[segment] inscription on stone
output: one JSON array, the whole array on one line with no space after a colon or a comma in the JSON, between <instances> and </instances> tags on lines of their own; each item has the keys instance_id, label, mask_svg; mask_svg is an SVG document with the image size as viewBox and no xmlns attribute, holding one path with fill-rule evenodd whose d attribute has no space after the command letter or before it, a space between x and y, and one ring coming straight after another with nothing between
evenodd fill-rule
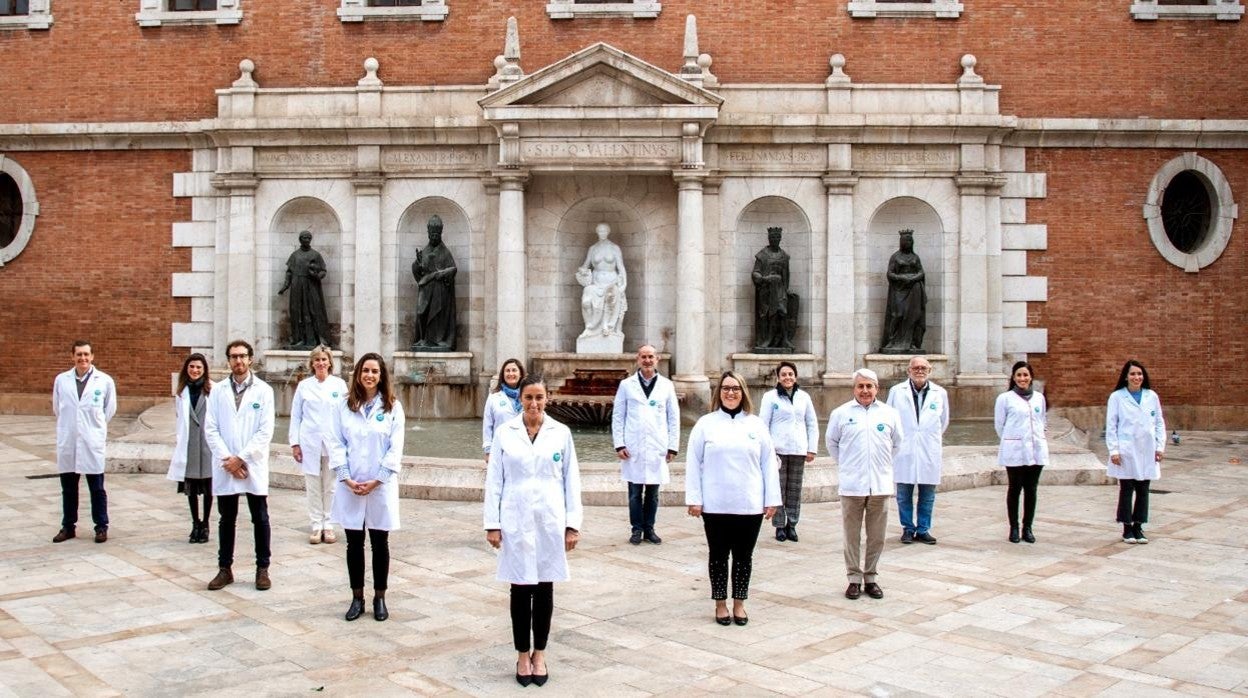
<instances>
[{"instance_id":1,"label":"inscription on stone","mask_svg":"<svg viewBox=\"0 0 1248 698\"><path fill-rule=\"evenodd\" d=\"M293 150L259 149L256 153L256 164L259 169L268 170L313 169L333 169L355 166L355 149L305 149Z\"/></svg>"},{"instance_id":2,"label":"inscription on stone","mask_svg":"<svg viewBox=\"0 0 1248 698\"><path fill-rule=\"evenodd\" d=\"M480 166L484 161L483 150L479 148L457 147L441 147L437 148L389 149L383 152L383 165L387 170L462 167Z\"/></svg>"},{"instance_id":3,"label":"inscription on stone","mask_svg":"<svg viewBox=\"0 0 1248 698\"><path fill-rule=\"evenodd\" d=\"M721 165L728 167L751 169L797 169L824 168L826 160L826 150L819 146L721 146L719 150Z\"/></svg>"},{"instance_id":4,"label":"inscription on stone","mask_svg":"<svg viewBox=\"0 0 1248 698\"><path fill-rule=\"evenodd\" d=\"M595 141L591 142L553 141L529 141L522 144L522 157L527 161L580 160L677 160L680 154L679 145L674 142Z\"/></svg>"},{"instance_id":5,"label":"inscription on stone","mask_svg":"<svg viewBox=\"0 0 1248 698\"><path fill-rule=\"evenodd\" d=\"M857 170L897 170L956 169L956 153L952 148L942 147L931 148L927 147L855 147L852 152L853 168Z\"/></svg>"}]
</instances>

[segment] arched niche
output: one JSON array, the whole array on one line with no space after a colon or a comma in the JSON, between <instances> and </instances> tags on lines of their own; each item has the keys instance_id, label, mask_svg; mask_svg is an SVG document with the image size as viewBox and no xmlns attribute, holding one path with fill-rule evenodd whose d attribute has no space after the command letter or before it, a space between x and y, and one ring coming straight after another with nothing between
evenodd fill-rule
<instances>
[{"instance_id":1,"label":"arched niche","mask_svg":"<svg viewBox=\"0 0 1248 698\"><path fill-rule=\"evenodd\" d=\"M733 278L723 280L723 292L733 297L723 300L734 308L735 328L726 331L729 337L729 350L733 352L749 352L755 345L756 298L752 274L756 254L768 245L768 227L782 227L781 248L789 254L790 292L799 295L799 309L794 343L796 353L809 353L812 348L811 334L815 312L822 312L823 308L815 308L812 267L813 260L812 235L809 219L801 207L789 198L778 196L766 196L752 200L742 211L735 224L735 246L733 252Z\"/></svg>"},{"instance_id":2,"label":"arched niche","mask_svg":"<svg viewBox=\"0 0 1248 698\"><path fill-rule=\"evenodd\" d=\"M289 304L286 296L277 293L284 283L288 258L299 246L299 235L304 229L312 233L312 248L318 251L326 262L327 273L322 281L332 346L339 349L343 346L342 327L342 312L344 305L344 270L348 268L344 262L346 257L341 223L333 208L323 200L312 197L296 197L282 204L273 216L268 237L270 244L268 251L260 255L257 272L260 279L268 279L272 287L260 286L260 292L268 294L269 317L273 320L269 331L273 348L284 348L290 344Z\"/></svg>"},{"instance_id":3,"label":"arched niche","mask_svg":"<svg viewBox=\"0 0 1248 698\"><path fill-rule=\"evenodd\" d=\"M905 229L914 230L914 248L924 268L927 300L926 313L926 331L923 347L927 353L950 353L944 338L956 336L948 325L947 308L951 308L949 293L953 291L947 278L947 260L956 255L956 240L946 234L940 215L929 203L916 197L900 196L885 201L872 215L867 234L868 256L864 279L860 273L859 288L865 289L868 310L867 325L868 354L878 352L882 345L884 321L888 290L887 270L890 256L899 250L899 231Z\"/></svg>"},{"instance_id":4,"label":"arched niche","mask_svg":"<svg viewBox=\"0 0 1248 698\"><path fill-rule=\"evenodd\" d=\"M397 230L397 255L395 287L396 292L398 324L395 349L406 352L412 344L415 334L415 312L418 295L418 289L412 266L416 259L417 252L428 245L428 221L436 214L443 222L442 242L450 251L456 264L455 287L456 311L456 351L468 351L470 300L471 227L469 219L462 207L451 199L439 196L429 196L417 200L406 208L400 218Z\"/></svg>"}]
</instances>

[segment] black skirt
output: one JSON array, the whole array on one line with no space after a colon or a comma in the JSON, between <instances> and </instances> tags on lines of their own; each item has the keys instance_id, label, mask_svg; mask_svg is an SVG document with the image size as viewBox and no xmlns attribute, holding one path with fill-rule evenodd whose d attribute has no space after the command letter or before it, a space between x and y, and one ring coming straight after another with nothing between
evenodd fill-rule
<instances>
[{"instance_id":1,"label":"black skirt","mask_svg":"<svg viewBox=\"0 0 1248 698\"><path fill-rule=\"evenodd\" d=\"M183 482L179 482L177 486L177 492L181 494L186 494L191 496L202 495L211 495L212 491L212 478L187 478Z\"/></svg>"}]
</instances>

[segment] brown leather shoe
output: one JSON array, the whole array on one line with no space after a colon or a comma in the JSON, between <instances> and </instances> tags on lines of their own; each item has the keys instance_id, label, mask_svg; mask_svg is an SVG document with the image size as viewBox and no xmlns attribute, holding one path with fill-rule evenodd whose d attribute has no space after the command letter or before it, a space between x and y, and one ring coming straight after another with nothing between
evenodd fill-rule
<instances>
[{"instance_id":1,"label":"brown leather shoe","mask_svg":"<svg viewBox=\"0 0 1248 698\"><path fill-rule=\"evenodd\" d=\"M268 568L262 568L258 567L256 573L255 588L258 590L267 590L271 588L271 581L268 572Z\"/></svg>"},{"instance_id":2,"label":"brown leather shoe","mask_svg":"<svg viewBox=\"0 0 1248 698\"><path fill-rule=\"evenodd\" d=\"M54 543L60 543L76 537L76 533L74 529L69 529L61 528L51 541Z\"/></svg>"},{"instance_id":3,"label":"brown leather shoe","mask_svg":"<svg viewBox=\"0 0 1248 698\"><path fill-rule=\"evenodd\" d=\"M860 583L850 583L845 592L846 599L855 600L859 599L862 593L862 589Z\"/></svg>"},{"instance_id":4,"label":"brown leather shoe","mask_svg":"<svg viewBox=\"0 0 1248 698\"><path fill-rule=\"evenodd\" d=\"M218 590L234 582L231 568L225 567L221 567L217 574L209 583L207 588L210 590Z\"/></svg>"},{"instance_id":5,"label":"brown leather shoe","mask_svg":"<svg viewBox=\"0 0 1248 698\"><path fill-rule=\"evenodd\" d=\"M107 530L99 530L95 532L94 541L96 543L103 543L107 541Z\"/></svg>"},{"instance_id":6,"label":"brown leather shoe","mask_svg":"<svg viewBox=\"0 0 1248 698\"><path fill-rule=\"evenodd\" d=\"M883 598L884 594L881 587L877 583L871 582L873 583L866 583L864 589L865 593L870 597L874 599L878 599Z\"/></svg>"}]
</instances>

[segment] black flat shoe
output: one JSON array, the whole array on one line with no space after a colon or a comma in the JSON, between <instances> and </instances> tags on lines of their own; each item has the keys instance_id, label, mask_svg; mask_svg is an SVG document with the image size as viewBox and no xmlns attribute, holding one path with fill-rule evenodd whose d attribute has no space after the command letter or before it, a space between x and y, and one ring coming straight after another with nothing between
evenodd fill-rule
<instances>
[{"instance_id":1,"label":"black flat shoe","mask_svg":"<svg viewBox=\"0 0 1248 698\"><path fill-rule=\"evenodd\" d=\"M731 615L722 617L715 615L715 620L719 625L723 626L727 626L731 625L733 621L733 617Z\"/></svg>"},{"instance_id":2,"label":"black flat shoe","mask_svg":"<svg viewBox=\"0 0 1248 698\"><path fill-rule=\"evenodd\" d=\"M1034 536L1030 527L1025 527L1022 532L1022 541L1029 543L1035 543L1036 541Z\"/></svg>"},{"instance_id":3,"label":"black flat shoe","mask_svg":"<svg viewBox=\"0 0 1248 698\"><path fill-rule=\"evenodd\" d=\"M781 527L775 527L775 539L780 542L783 542L787 540L787 536L785 528Z\"/></svg>"},{"instance_id":4,"label":"black flat shoe","mask_svg":"<svg viewBox=\"0 0 1248 698\"><path fill-rule=\"evenodd\" d=\"M345 615L345 621L353 621L358 619L362 614L364 610L364 602L363 598L353 598L350 605Z\"/></svg>"},{"instance_id":5,"label":"black flat shoe","mask_svg":"<svg viewBox=\"0 0 1248 698\"><path fill-rule=\"evenodd\" d=\"M749 616L733 616L732 621L738 626L744 626L748 624L749 620Z\"/></svg>"},{"instance_id":6,"label":"black flat shoe","mask_svg":"<svg viewBox=\"0 0 1248 698\"><path fill-rule=\"evenodd\" d=\"M798 542L799 538L794 526L787 526L785 530L787 539L792 542Z\"/></svg>"},{"instance_id":7,"label":"black flat shoe","mask_svg":"<svg viewBox=\"0 0 1248 698\"><path fill-rule=\"evenodd\" d=\"M191 533L189 535L187 543L194 544L199 542L200 532L200 523L194 523Z\"/></svg>"},{"instance_id":8,"label":"black flat shoe","mask_svg":"<svg viewBox=\"0 0 1248 698\"><path fill-rule=\"evenodd\" d=\"M518 670L518 661L516 664L516 673L515 677L518 684L526 688L531 683L533 679L533 675L521 675Z\"/></svg>"},{"instance_id":9,"label":"black flat shoe","mask_svg":"<svg viewBox=\"0 0 1248 698\"><path fill-rule=\"evenodd\" d=\"M375 597L373 603L373 615L376 621L385 621L388 617L388 611L383 597Z\"/></svg>"},{"instance_id":10,"label":"black flat shoe","mask_svg":"<svg viewBox=\"0 0 1248 698\"><path fill-rule=\"evenodd\" d=\"M1019 528L1016 526L1011 526L1010 528L1008 541L1012 543L1019 543L1020 539Z\"/></svg>"}]
</instances>

